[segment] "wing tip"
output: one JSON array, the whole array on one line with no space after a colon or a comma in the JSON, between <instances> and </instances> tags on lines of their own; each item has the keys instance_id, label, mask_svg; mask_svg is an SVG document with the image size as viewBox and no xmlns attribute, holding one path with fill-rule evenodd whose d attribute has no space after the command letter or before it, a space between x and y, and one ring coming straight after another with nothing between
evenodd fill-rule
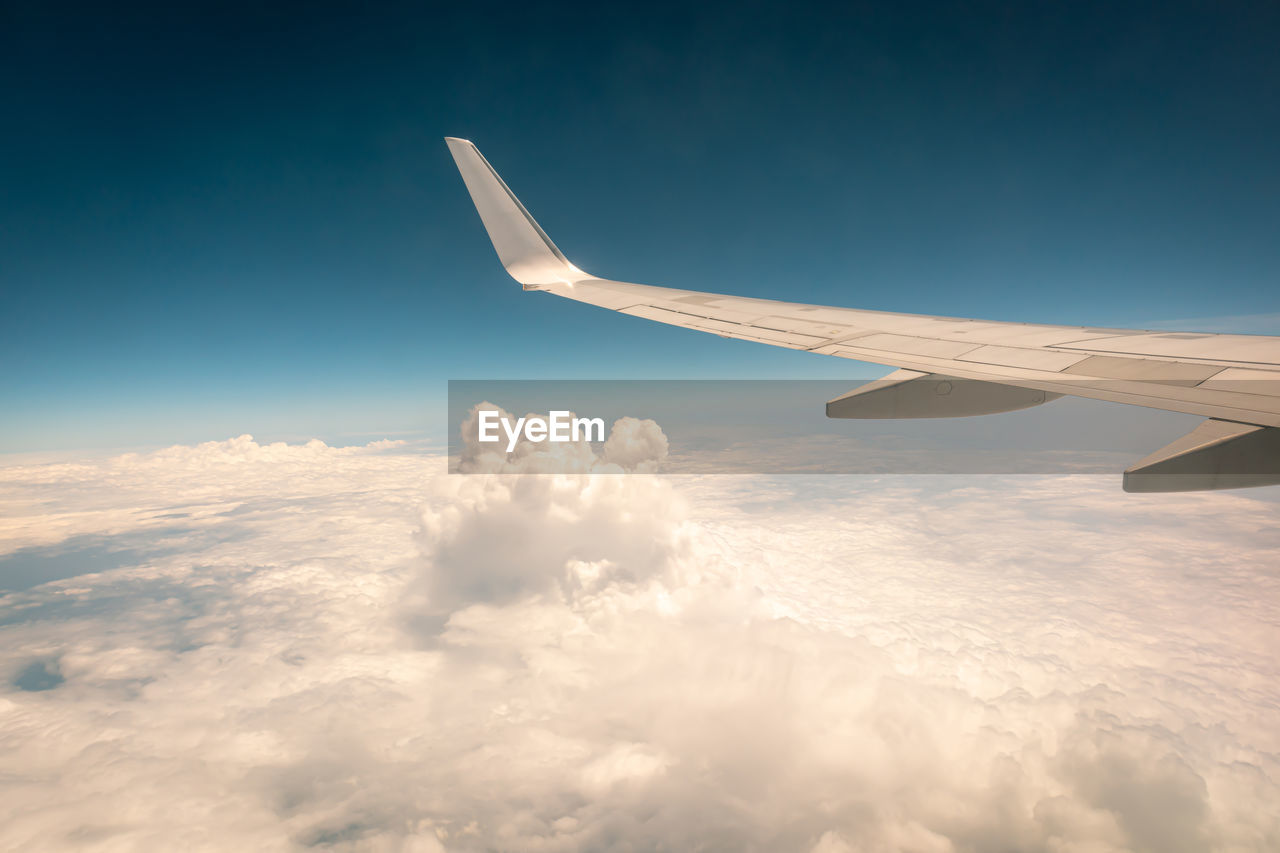
<instances>
[{"instance_id":1,"label":"wing tip","mask_svg":"<svg viewBox=\"0 0 1280 853\"><path fill-rule=\"evenodd\" d=\"M570 263L472 142L462 138L446 136L445 140L502 264L511 275L528 289L543 289L547 285L568 283L575 278L588 277Z\"/></svg>"}]
</instances>

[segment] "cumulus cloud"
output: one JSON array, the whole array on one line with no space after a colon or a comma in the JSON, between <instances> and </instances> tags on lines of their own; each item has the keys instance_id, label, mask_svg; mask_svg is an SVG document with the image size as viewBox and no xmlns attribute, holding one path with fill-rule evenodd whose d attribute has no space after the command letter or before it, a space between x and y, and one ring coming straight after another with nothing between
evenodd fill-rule
<instances>
[{"instance_id":1,"label":"cumulus cloud","mask_svg":"<svg viewBox=\"0 0 1280 853\"><path fill-rule=\"evenodd\" d=\"M1275 503L1240 494L1137 496L1120 493L1112 477L690 478L444 474L444 460L401 447L260 446L245 439L143 455L0 469L0 496L23 520L5 527L0 560L83 536L113 537L163 531L171 546L127 566L56 580L3 598L3 662L10 686L0 699L3 848L487 850L745 849L815 851L1176 851L1277 849L1280 836L1280 738L1273 723L1280 682L1273 653L1280 617ZM633 464L654 433L615 431L622 449L605 464Z\"/></svg>"},{"instance_id":2,"label":"cumulus cloud","mask_svg":"<svg viewBox=\"0 0 1280 853\"><path fill-rule=\"evenodd\" d=\"M424 509L419 537L424 563L413 584L407 613L420 630L434 635L452 613L472 604L509 605L534 595L570 603L610 588L640 589L652 580L668 577L689 544L681 528L683 503L668 483L644 476L629 478L600 476L548 475L507 478L449 478L439 485L443 499Z\"/></svg>"}]
</instances>

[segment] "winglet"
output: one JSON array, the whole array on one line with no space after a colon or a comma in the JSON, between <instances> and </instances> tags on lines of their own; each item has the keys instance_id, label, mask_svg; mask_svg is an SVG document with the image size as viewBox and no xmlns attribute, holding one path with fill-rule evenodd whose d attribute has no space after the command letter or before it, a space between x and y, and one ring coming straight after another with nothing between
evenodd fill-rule
<instances>
[{"instance_id":1,"label":"winglet","mask_svg":"<svg viewBox=\"0 0 1280 853\"><path fill-rule=\"evenodd\" d=\"M450 137L444 137L484 225L502 263L511 276L528 289L542 289L551 284L570 283L589 276L572 265L554 244L471 141Z\"/></svg>"}]
</instances>

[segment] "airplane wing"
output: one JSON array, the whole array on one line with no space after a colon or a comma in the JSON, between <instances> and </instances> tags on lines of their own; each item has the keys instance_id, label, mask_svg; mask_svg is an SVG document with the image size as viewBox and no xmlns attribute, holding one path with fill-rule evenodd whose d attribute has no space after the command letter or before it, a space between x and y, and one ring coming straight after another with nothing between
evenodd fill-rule
<instances>
[{"instance_id":1,"label":"airplane wing","mask_svg":"<svg viewBox=\"0 0 1280 853\"><path fill-rule=\"evenodd\" d=\"M568 261L472 143L463 139L445 138L504 268L528 290L538 290L654 321L728 337L896 367L900 370L827 403L828 416L847 418L901 418L966 416L1021 409L1069 395L1200 415L1208 419L1188 435L1126 470L1123 488L1129 491L1186 491L1280 483L1280 337L1025 324L821 306L660 287L604 279L581 270Z\"/></svg>"}]
</instances>

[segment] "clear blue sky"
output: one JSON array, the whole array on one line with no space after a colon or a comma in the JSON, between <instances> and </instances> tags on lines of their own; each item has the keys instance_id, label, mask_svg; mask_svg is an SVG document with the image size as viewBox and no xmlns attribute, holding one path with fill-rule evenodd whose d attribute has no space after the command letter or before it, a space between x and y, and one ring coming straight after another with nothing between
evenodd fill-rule
<instances>
[{"instance_id":1,"label":"clear blue sky","mask_svg":"<svg viewBox=\"0 0 1280 853\"><path fill-rule=\"evenodd\" d=\"M434 432L447 378L870 376L866 366L682 331L519 290L500 268L440 137L472 138L570 258L585 269L626 280L839 305L1046 322L1117 324L1280 313L1280 8L1274 4L846 4L838 14L819 5L734 3L687 8L654 4L315 4L279 11L219 4L132 5L130 10L8 4L0 12L1 115L0 154L0 450L125 446L221 438L246 431L264 438Z\"/></svg>"}]
</instances>

